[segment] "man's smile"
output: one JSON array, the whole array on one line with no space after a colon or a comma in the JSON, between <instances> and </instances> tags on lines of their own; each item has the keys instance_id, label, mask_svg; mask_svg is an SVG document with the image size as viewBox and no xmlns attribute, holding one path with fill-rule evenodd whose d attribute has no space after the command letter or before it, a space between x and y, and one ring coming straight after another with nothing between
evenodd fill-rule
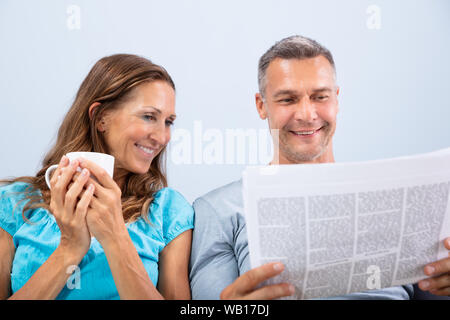
<instances>
[{"instance_id":1,"label":"man's smile","mask_svg":"<svg viewBox=\"0 0 450 320\"><path fill-rule=\"evenodd\" d=\"M320 128L312 129L314 128L309 129L295 130L289 130L290 133L298 137L303 138L310 138L315 136L320 132L323 127L318 127Z\"/></svg>"}]
</instances>

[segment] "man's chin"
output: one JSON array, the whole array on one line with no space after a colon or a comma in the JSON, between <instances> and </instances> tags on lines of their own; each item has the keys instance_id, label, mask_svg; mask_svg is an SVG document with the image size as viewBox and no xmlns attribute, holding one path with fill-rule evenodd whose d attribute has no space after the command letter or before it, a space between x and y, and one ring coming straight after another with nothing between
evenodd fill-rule
<instances>
[{"instance_id":1,"label":"man's chin","mask_svg":"<svg viewBox=\"0 0 450 320\"><path fill-rule=\"evenodd\" d=\"M324 154L325 148L321 148L320 150L286 150L280 158L284 158L289 162L293 164L309 162L314 162L318 159Z\"/></svg>"}]
</instances>

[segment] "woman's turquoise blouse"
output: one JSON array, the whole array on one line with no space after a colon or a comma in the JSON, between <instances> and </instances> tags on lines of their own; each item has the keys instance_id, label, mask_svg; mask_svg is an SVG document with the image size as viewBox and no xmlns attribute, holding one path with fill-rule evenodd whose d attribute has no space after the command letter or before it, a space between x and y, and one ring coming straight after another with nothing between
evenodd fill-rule
<instances>
[{"instance_id":1,"label":"woman's turquoise blouse","mask_svg":"<svg viewBox=\"0 0 450 320\"><path fill-rule=\"evenodd\" d=\"M18 182L0 187L0 227L6 231L12 236L15 248L15 254L12 267L11 278L11 284L13 293L20 289L49 257L57 247L60 241L60 230L53 215L46 210L41 208L27 211L25 215L29 222L24 221L22 214L22 209L25 204L23 191L30 185L25 183ZM149 216L150 224L141 218L134 222L127 224L127 228L132 241L153 284L157 287L159 254L169 242L185 231L193 228L194 213L191 206L180 193L170 188L163 188L154 194L154 199L149 209ZM70 277L56 299L120 299L103 249L96 239L92 238L90 249ZM69 275L74 270L67 270Z\"/></svg>"}]
</instances>

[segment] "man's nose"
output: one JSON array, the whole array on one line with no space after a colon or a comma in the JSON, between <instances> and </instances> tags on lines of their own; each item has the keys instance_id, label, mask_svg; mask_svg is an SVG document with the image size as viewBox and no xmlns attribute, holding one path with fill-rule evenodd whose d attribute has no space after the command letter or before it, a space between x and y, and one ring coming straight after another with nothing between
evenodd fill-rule
<instances>
[{"instance_id":1,"label":"man's nose","mask_svg":"<svg viewBox=\"0 0 450 320\"><path fill-rule=\"evenodd\" d=\"M317 114L316 109L314 105L311 101L309 97L303 97L296 106L295 117L296 120L301 120L307 122L311 122L317 119Z\"/></svg>"}]
</instances>

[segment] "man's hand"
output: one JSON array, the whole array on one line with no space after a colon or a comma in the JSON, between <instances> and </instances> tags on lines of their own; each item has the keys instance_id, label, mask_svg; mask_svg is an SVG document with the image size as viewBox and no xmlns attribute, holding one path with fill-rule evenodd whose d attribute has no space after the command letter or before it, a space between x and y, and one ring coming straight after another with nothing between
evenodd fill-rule
<instances>
[{"instance_id":1,"label":"man's hand","mask_svg":"<svg viewBox=\"0 0 450 320\"><path fill-rule=\"evenodd\" d=\"M424 269L425 274L432 277L427 279L421 280L418 284L420 289L424 290L436 295L445 296L450 296L450 252L448 257L427 265ZM450 236L444 240L444 246L450 251Z\"/></svg>"},{"instance_id":2,"label":"man's hand","mask_svg":"<svg viewBox=\"0 0 450 320\"><path fill-rule=\"evenodd\" d=\"M282 283L263 287L255 289L260 283L273 277L281 273L285 269L282 263L268 263L250 270L239 277L231 284L222 291L220 298L226 300L236 299L241 300L259 300L274 299L294 294L294 287L287 283Z\"/></svg>"}]
</instances>

